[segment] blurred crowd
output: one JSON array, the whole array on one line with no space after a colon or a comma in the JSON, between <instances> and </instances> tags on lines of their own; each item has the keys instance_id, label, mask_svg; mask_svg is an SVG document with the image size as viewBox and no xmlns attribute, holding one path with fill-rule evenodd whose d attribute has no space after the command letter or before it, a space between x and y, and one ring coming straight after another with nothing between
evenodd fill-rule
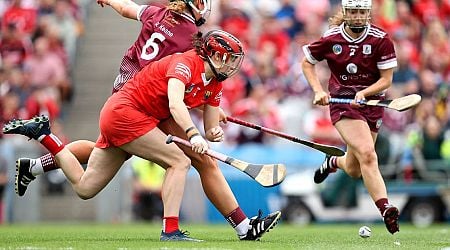
<instances>
[{"instance_id":1,"label":"blurred crowd","mask_svg":"<svg viewBox=\"0 0 450 250\"><path fill-rule=\"evenodd\" d=\"M70 102L73 92L71 75L76 56L77 40L82 35L86 9L80 4L84 2L77 0L6 0L0 2L0 26L1 30L0 43L0 108L1 112L0 121L5 121L15 118L27 119L39 114L48 114L57 127L63 115L63 105Z\"/></svg>"},{"instance_id":2,"label":"blurred crowd","mask_svg":"<svg viewBox=\"0 0 450 250\"><path fill-rule=\"evenodd\" d=\"M246 55L240 74L226 81L222 106L227 114L258 124L318 142L342 146L342 141L329 120L328 108L313 107L312 102L313 95L302 73L299 63L303 56L301 46L319 38L328 27L328 18L340 10L340 0L213 0L212 13L204 29L221 28L231 33L244 42ZM448 97L450 85L450 0L373 0L372 23L385 29L394 41L399 65L394 74L393 85L386 94L389 99L413 93L421 94L423 100L416 108L405 112L387 111L380 137L387 142L380 160L401 162L405 165L411 164L417 153L426 160L445 160L450 167L450 101ZM87 6L95 2L87 0L1 0L0 5L0 123L15 118L27 119L38 114L47 114L52 118L53 130L57 134L59 122L64 119L64 107L69 106L73 93L72 71L76 60L77 41L82 36L87 14ZM271 144L275 137L229 124L226 128L228 144L258 143ZM321 82L326 85L330 74L326 65L321 62L317 68ZM148 1L152 4L166 4L167 0Z\"/></svg>"}]
</instances>

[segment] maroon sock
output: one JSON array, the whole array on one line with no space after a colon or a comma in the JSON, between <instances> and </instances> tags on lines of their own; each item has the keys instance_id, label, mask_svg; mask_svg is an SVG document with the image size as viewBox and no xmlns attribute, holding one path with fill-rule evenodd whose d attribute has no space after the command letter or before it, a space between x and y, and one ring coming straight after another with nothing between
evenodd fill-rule
<instances>
[{"instance_id":1,"label":"maroon sock","mask_svg":"<svg viewBox=\"0 0 450 250\"><path fill-rule=\"evenodd\" d=\"M330 159L331 167L335 169L338 169L337 161L337 157L336 156L332 156Z\"/></svg>"},{"instance_id":2,"label":"maroon sock","mask_svg":"<svg viewBox=\"0 0 450 250\"><path fill-rule=\"evenodd\" d=\"M247 217L241 209L242 208L238 207L226 216L225 217L225 218L233 228L234 228L247 218Z\"/></svg>"},{"instance_id":3,"label":"maroon sock","mask_svg":"<svg viewBox=\"0 0 450 250\"><path fill-rule=\"evenodd\" d=\"M389 205L388 199L386 198L382 198L378 200L375 203L375 204L379 210L382 215L383 215L384 212L386 208L386 205Z\"/></svg>"},{"instance_id":4,"label":"maroon sock","mask_svg":"<svg viewBox=\"0 0 450 250\"><path fill-rule=\"evenodd\" d=\"M40 137L39 139L40 143L53 155L55 155L59 152L64 148L64 144L59 140L59 138L52 134L48 135L44 135L42 139Z\"/></svg>"},{"instance_id":5,"label":"maroon sock","mask_svg":"<svg viewBox=\"0 0 450 250\"><path fill-rule=\"evenodd\" d=\"M50 153L40 157L41 162L44 172L46 172L60 168L59 167L56 163L54 158L52 154L50 154Z\"/></svg>"},{"instance_id":6,"label":"maroon sock","mask_svg":"<svg viewBox=\"0 0 450 250\"><path fill-rule=\"evenodd\" d=\"M163 229L164 233L171 233L176 231L179 230L179 217L172 216L174 217L163 217Z\"/></svg>"}]
</instances>

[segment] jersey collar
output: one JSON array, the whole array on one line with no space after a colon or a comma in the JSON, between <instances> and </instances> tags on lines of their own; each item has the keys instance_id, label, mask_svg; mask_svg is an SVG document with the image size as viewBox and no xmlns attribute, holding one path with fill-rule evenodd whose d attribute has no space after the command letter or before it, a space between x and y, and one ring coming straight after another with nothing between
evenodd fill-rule
<instances>
[{"instance_id":1,"label":"jersey collar","mask_svg":"<svg viewBox=\"0 0 450 250\"><path fill-rule=\"evenodd\" d=\"M367 27L359 37L355 39L356 38L353 38L346 32L345 27L345 23L342 23L340 26L340 30L341 34L346 41L353 43L359 43L361 42L367 37L369 30L371 27L370 22Z\"/></svg>"},{"instance_id":2,"label":"jersey collar","mask_svg":"<svg viewBox=\"0 0 450 250\"><path fill-rule=\"evenodd\" d=\"M204 86L207 86L212 80L212 78L208 80L206 77L206 73L202 72L204 73L201 73L201 76Z\"/></svg>"},{"instance_id":3,"label":"jersey collar","mask_svg":"<svg viewBox=\"0 0 450 250\"><path fill-rule=\"evenodd\" d=\"M175 14L180 16L195 24L195 21L194 16L193 18L190 14L186 13L182 13L172 12L175 13Z\"/></svg>"}]
</instances>

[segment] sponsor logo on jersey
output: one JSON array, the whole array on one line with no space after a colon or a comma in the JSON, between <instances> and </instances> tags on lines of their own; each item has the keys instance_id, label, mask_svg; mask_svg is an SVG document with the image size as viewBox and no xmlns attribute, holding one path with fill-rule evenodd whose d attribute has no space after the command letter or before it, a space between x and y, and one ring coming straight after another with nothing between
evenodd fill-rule
<instances>
[{"instance_id":1,"label":"sponsor logo on jersey","mask_svg":"<svg viewBox=\"0 0 450 250\"><path fill-rule=\"evenodd\" d=\"M212 94L212 92L210 91L205 91L204 98L204 100L207 100Z\"/></svg>"},{"instance_id":2,"label":"sponsor logo on jersey","mask_svg":"<svg viewBox=\"0 0 450 250\"><path fill-rule=\"evenodd\" d=\"M190 93L190 91L191 93L195 85L193 84L189 86L185 91L186 94Z\"/></svg>"},{"instance_id":3,"label":"sponsor logo on jersey","mask_svg":"<svg viewBox=\"0 0 450 250\"><path fill-rule=\"evenodd\" d=\"M342 46L338 44L334 44L336 45L333 45L332 49L334 54L338 55L342 53Z\"/></svg>"},{"instance_id":4,"label":"sponsor logo on jersey","mask_svg":"<svg viewBox=\"0 0 450 250\"><path fill-rule=\"evenodd\" d=\"M364 45L363 46L363 54L366 55L370 55L372 51L371 50L371 46L370 44L366 44Z\"/></svg>"},{"instance_id":5,"label":"sponsor logo on jersey","mask_svg":"<svg viewBox=\"0 0 450 250\"><path fill-rule=\"evenodd\" d=\"M382 119L381 118L377 120L376 124L376 128L379 129L381 127L382 123Z\"/></svg>"},{"instance_id":6,"label":"sponsor logo on jersey","mask_svg":"<svg viewBox=\"0 0 450 250\"><path fill-rule=\"evenodd\" d=\"M215 96L215 100L217 101L221 101L220 100L222 96L222 90Z\"/></svg>"},{"instance_id":7,"label":"sponsor logo on jersey","mask_svg":"<svg viewBox=\"0 0 450 250\"><path fill-rule=\"evenodd\" d=\"M347 72L348 72L352 74L353 74L357 73L358 69L356 65L357 64L351 63L349 63L346 68Z\"/></svg>"}]
</instances>

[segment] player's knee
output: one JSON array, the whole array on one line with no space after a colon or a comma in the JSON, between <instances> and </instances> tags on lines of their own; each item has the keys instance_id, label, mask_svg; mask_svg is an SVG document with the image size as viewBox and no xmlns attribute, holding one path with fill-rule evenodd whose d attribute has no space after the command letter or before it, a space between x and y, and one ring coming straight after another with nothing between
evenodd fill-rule
<instances>
[{"instance_id":1,"label":"player's knee","mask_svg":"<svg viewBox=\"0 0 450 250\"><path fill-rule=\"evenodd\" d=\"M101 191L96 189L90 188L82 187L78 185L79 186L74 186L74 189L79 198L80 198L83 200L88 200L96 196L96 195Z\"/></svg>"},{"instance_id":2,"label":"player's knee","mask_svg":"<svg viewBox=\"0 0 450 250\"><path fill-rule=\"evenodd\" d=\"M188 171L191 165L191 161L188 157L183 154L179 155L181 156L175 157L174 156L172 163L170 164L169 165L175 169L178 170Z\"/></svg>"},{"instance_id":3,"label":"player's knee","mask_svg":"<svg viewBox=\"0 0 450 250\"><path fill-rule=\"evenodd\" d=\"M77 193L78 197L82 199L83 200L88 200L96 196L97 193L95 193L87 191L77 191Z\"/></svg>"},{"instance_id":4,"label":"player's knee","mask_svg":"<svg viewBox=\"0 0 450 250\"><path fill-rule=\"evenodd\" d=\"M370 165L375 161L377 161L377 158L375 150L373 146L366 146L368 147L361 148L359 151L359 156L360 154L359 160L360 164L365 165Z\"/></svg>"},{"instance_id":5,"label":"player's knee","mask_svg":"<svg viewBox=\"0 0 450 250\"><path fill-rule=\"evenodd\" d=\"M219 170L218 165L217 165L215 160L213 160L210 156L197 154L197 155L201 156L199 157L191 158L191 160L192 166L193 166L200 172L204 170L212 171L217 170Z\"/></svg>"}]
</instances>

